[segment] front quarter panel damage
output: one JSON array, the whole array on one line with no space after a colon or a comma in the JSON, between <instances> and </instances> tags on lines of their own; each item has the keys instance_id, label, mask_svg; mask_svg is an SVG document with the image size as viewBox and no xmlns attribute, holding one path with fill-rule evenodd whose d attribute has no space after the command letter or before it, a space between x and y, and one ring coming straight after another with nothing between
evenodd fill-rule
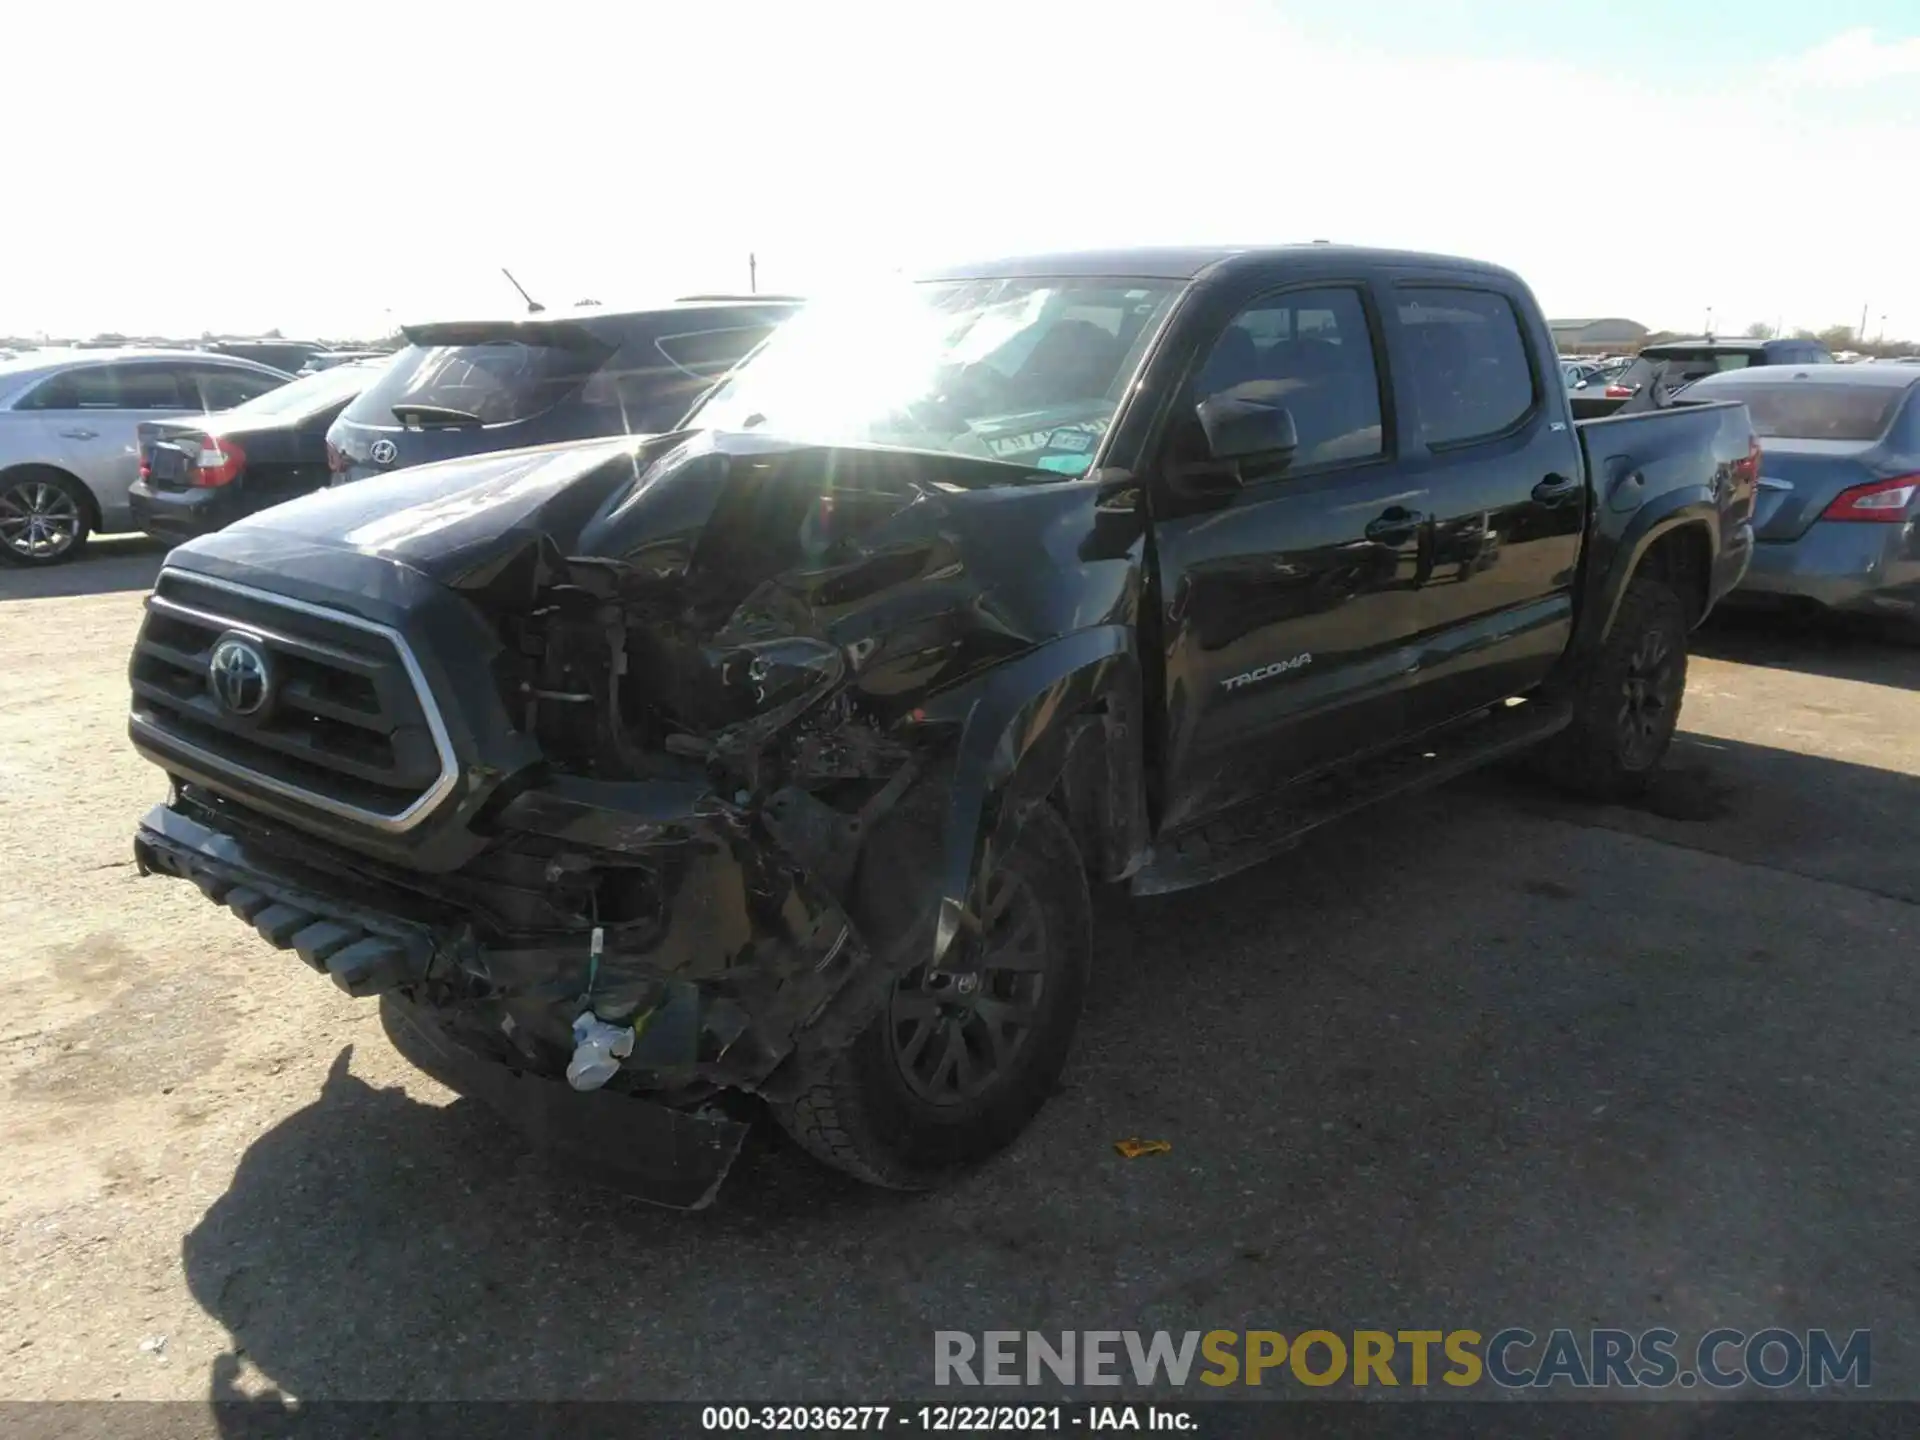
<instances>
[{"instance_id":1,"label":"front quarter panel damage","mask_svg":"<svg viewBox=\"0 0 1920 1440\"><path fill-rule=\"evenodd\" d=\"M1095 870L1110 878L1129 874L1145 848L1140 677L1134 630L1141 582L1142 529L1099 509L1097 484L1024 476L1012 467L920 453L794 445L759 436L689 436L614 493L536 590L534 605L576 591L573 622L555 613L518 647L548 663L523 689L582 698L545 705L549 720L568 703L597 713L594 742L547 745L588 777L628 778L670 754L692 764L830 894L843 900L870 807L900 789L908 766L949 779L937 892L936 960L969 922L973 891L993 862L987 838L1002 815L1057 793ZM593 682L595 636L618 634L601 666L625 681ZM550 662L571 622L573 657L558 669Z\"/></svg>"}]
</instances>

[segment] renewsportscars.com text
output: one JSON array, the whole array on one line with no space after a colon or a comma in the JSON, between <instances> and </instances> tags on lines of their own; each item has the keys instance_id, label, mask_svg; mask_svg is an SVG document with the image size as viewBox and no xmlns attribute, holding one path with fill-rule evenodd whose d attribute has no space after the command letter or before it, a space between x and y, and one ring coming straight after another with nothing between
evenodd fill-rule
<instances>
[{"instance_id":1,"label":"renewsportscars.com text","mask_svg":"<svg viewBox=\"0 0 1920 1440\"><path fill-rule=\"evenodd\" d=\"M1668 1387L1728 1389L1750 1383L1770 1390L1791 1386L1868 1388L1871 1383L1871 1331L1714 1328L1686 1341L1672 1329L1553 1329L1539 1334L1519 1326L1486 1332L1471 1329L1433 1330L1277 1331L935 1331L934 1380L940 1386L1109 1385L1221 1387L1275 1385L1469 1388L1489 1383L1507 1389L1655 1389Z\"/></svg>"}]
</instances>

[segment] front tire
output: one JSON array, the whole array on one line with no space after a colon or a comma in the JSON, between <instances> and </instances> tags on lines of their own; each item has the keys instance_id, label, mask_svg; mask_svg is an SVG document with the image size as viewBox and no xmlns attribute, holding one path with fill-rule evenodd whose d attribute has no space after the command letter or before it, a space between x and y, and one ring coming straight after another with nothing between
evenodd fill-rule
<instances>
[{"instance_id":1,"label":"front tire","mask_svg":"<svg viewBox=\"0 0 1920 1440\"><path fill-rule=\"evenodd\" d=\"M91 502L85 488L63 472L44 467L23 466L0 478L0 559L24 567L44 567L68 562L81 553L89 539Z\"/></svg>"},{"instance_id":2,"label":"front tire","mask_svg":"<svg viewBox=\"0 0 1920 1440\"><path fill-rule=\"evenodd\" d=\"M903 806L898 824L875 831L849 905L894 982L881 1012L846 1049L833 1057L797 1096L772 1108L783 1128L813 1156L870 1184L902 1190L926 1189L1005 1148L1022 1132L1056 1087L1080 1015L1091 961L1091 907L1081 859L1067 824L1051 807L1038 805L994 841L999 859L985 887L982 936L956 939L979 965L969 985L929 970L937 900L930 883L938 829Z\"/></svg>"},{"instance_id":3,"label":"front tire","mask_svg":"<svg viewBox=\"0 0 1920 1440\"><path fill-rule=\"evenodd\" d=\"M1587 798L1604 801L1629 800L1643 794L1670 747L1685 692L1689 627L1685 604L1670 586L1639 576L1630 582L1613 626L1574 698L1575 713L1571 724L1544 747L1540 757L1547 776L1556 783Z\"/></svg>"}]
</instances>

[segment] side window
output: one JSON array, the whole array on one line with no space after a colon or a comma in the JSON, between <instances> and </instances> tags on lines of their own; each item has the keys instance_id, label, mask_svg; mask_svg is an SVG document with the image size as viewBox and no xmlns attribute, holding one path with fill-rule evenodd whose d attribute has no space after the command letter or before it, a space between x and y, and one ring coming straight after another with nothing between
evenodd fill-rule
<instances>
[{"instance_id":1,"label":"side window","mask_svg":"<svg viewBox=\"0 0 1920 1440\"><path fill-rule=\"evenodd\" d=\"M199 386L199 407L209 411L230 410L278 387L283 383L272 377L234 368L211 366L198 369L193 377Z\"/></svg>"},{"instance_id":2,"label":"side window","mask_svg":"<svg viewBox=\"0 0 1920 1440\"><path fill-rule=\"evenodd\" d=\"M119 368L97 364L78 366L51 377L21 399L16 408L26 410L112 409L120 407Z\"/></svg>"},{"instance_id":3,"label":"side window","mask_svg":"<svg viewBox=\"0 0 1920 1440\"><path fill-rule=\"evenodd\" d=\"M1406 374L1418 409L1422 439L1430 446L1444 446L1495 436L1521 421L1536 405L1534 375L1517 315L1507 298L1494 292L1452 287L1402 287L1398 293L1399 320L1406 340Z\"/></svg>"},{"instance_id":4,"label":"side window","mask_svg":"<svg viewBox=\"0 0 1920 1440\"><path fill-rule=\"evenodd\" d=\"M168 409L197 408L198 402L184 367L164 364L134 364L104 368L113 373L117 407L125 409Z\"/></svg>"},{"instance_id":5,"label":"side window","mask_svg":"<svg viewBox=\"0 0 1920 1440\"><path fill-rule=\"evenodd\" d=\"M1193 402L1238 393L1284 405L1292 415L1299 441L1292 467L1374 458L1383 453L1382 413L1376 360L1361 293L1350 286L1282 292L1255 300L1228 324L1196 374Z\"/></svg>"}]
</instances>

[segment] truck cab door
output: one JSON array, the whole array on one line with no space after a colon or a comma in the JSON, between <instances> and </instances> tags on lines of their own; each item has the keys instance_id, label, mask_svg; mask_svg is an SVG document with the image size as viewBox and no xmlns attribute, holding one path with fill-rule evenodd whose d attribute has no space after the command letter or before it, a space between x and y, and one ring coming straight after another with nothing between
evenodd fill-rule
<instances>
[{"instance_id":1,"label":"truck cab door","mask_svg":"<svg viewBox=\"0 0 1920 1440\"><path fill-rule=\"evenodd\" d=\"M1586 516L1587 490L1579 445L1544 336L1529 333L1534 308L1522 294L1505 294L1498 279L1402 279L1393 286L1387 322L1394 377L1406 403L1406 466L1425 488L1433 522L1416 589L1422 663L1409 697L1409 720L1423 730L1530 689L1544 680L1572 639L1574 586Z\"/></svg>"},{"instance_id":2,"label":"truck cab door","mask_svg":"<svg viewBox=\"0 0 1920 1440\"><path fill-rule=\"evenodd\" d=\"M1383 405L1380 324L1367 284L1319 281L1221 305L1193 350L1196 357L1152 463L1156 618L1164 657L1159 798L1161 831L1178 830L1328 764L1393 739L1404 726L1402 690L1418 618L1412 593L1428 498L1398 465ZM1285 409L1294 429L1292 451L1219 465L1199 408L1209 402L1246 398Z\"/></svg>"}]
</instances>

